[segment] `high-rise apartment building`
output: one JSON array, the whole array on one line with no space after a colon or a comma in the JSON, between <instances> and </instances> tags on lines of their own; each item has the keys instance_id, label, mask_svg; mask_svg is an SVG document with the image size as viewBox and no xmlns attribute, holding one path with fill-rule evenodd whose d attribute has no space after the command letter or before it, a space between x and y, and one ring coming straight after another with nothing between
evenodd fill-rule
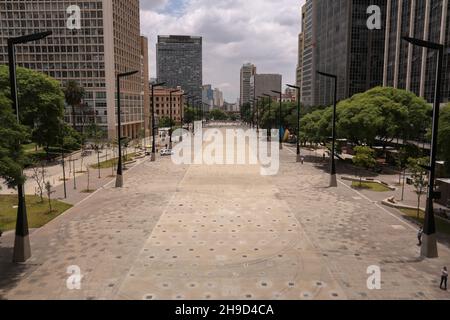
<instances>
[{"instance_id":1,"label":"high-rise apartment building","mask_svg":"<svg viewBox=\"0 0 450 320\"><path fill-rule=\"evenodd\" d=\"M220 89L216 88L213 90L214 104L214 108L218 108L219 109L223 107L224 105L224 98L223 93Z\"/></svg>"},{"instance_id":2,"label":"high-rise apartment building","mask_svg":"<svg viewBox=\"0 0 450 320\"><path fill-rule=\"evenodd\" d=\"M250 102L253 97L253 93L250 86L251 77L255 75L256 73L256 66L250 63L247 63L242 66L240 73L240 101L241 105L244 105Z\"/></svg>"},{"instance_id":3,"label":"high-rise apartment building","mask_svg":"<svg viewBox=\"0 0 450 320\"><path fill-rule=\"evenodd\" d=\"M434 102L435 79L437 62L436 52L414 46L401 39L404 35L443 44L450 48L450 6L448 0L387 0L385 33L386 31L385 48L385 55L383 85L409 90L424 98L429 102ZM442 98L443 102L450 102L450 51L446 49L444 59Z\"/></svg>"},{"instance_id":4,"label":"high-rise apartment building","mask_svg":"<svg viewBox=\"0 0 450 320\"><path fill-rule=\"evenodd\" d=\"M383 83L383 60L385 31L381 30L370 30L367 26L367 8L372 5L378 5L384 13L386 6L386 0L307 0L303 10L304 14L303 32L304 36L302 79L302 102L307 105L329 105L333 100L333 83L328 79L316 76L317 71L321 71L338 75L338 100L344 99Z\"/></svg>"},{"instance_id":5,"label":"high-rise apartment building","mask_svg":"<svg viewBox=\"0 0 450 320\"><path fill-rule=\"evenodd\" d=\"M122 80L122 129L124 136L137 137L139 132L144 129L147 113L145 99L148 75L148 56L146 39L140 36L140 23L139 0L122 1L118 0L40 0L30 1L16 0L0 0L0 64L6 64L8 60L7 51L7 38L51 30L53 35L41 41L17 46L17 65L42 72L60 81L63 86L69 80L76 80L87 91L83 104L93 116L90 120L95 122L107 131L110 139L116 138L117 130L116 86L115 77L117 73L139 70L138 74ZM73 5L79 6L81 14L81 29L69 29L67 22L71 15L66 10ZM84 118L76 114L76 122L78 126L86 124ZM66 112L66 121L72 123L71 112Z\"/></svg>"},{"instance_id":6,"label":"high-rise apartment building","mask_svg":"<svg viewBox=\"0 0 450 320\"><path fill-rule=\"evenodd\" d=\"M252 93L254 93L254 97L263 96L261 95L267 94L272 96L277 99L279 96L271 91L277 91L281 92L282 88L282 75L276 74L255 74L251 79L250 83L251 87Z\"/></svg>"},{"instance_id":7,"label":"high-rise apartment building","mask_svg":"<svg viewBox=\"0 0 450 320\"><path fill-rule=\"evenodd\" d=\"M306 6L302 6L301 13L301 30L302 30L299 34L298 39L298 58L296 70L296 85L301 88L302 86L302 74L303 64L304 46L305 48L304 34L303 30L305 30L306 28L305 24L306 20L305 15L306 17Z\"/></svg>"},{"instance_id":8,"label":"high-rise apartment building","mask_svg":"<svg viewBox=\"0 0 450 320\"><path fill-rule=\"evenodd\" d=\"M202 59L202 37L180 36L172 35L170 36L158 36L158 42L156 48L157 54L156 58L157 62L157 77L159 82L165 82L167 87L176 87L180 86L183 90L200 101L202 100L202 86L203 82Z\"/></svg>"},{"instance_id":9,"label":"high-rise apartment building","mask_svg":"<svg viewBox=\"0 0 450 320\"><path fill-rule=\"evenodd\" d=\"M214 90L212 89L212 85L205 85L203 86L202 95L202 101L205 106L208 106L208 110L212 110L214 107Z\"/></svg>"}]
</instances>

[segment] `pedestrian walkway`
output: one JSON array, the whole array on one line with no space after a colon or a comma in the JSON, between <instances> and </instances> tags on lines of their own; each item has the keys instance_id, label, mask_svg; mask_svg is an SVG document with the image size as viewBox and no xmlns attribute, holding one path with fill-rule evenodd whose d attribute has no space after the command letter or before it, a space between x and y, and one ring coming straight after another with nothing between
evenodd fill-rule
<instances>
[{"instance_id":1,"label":"pedestrian walkway","mask_svg":"<svg viewBox=\"0 0 450 320\"><path fill-rule=\"evenodd\" d=\"M169 158L160 158L154 164L146 160L126 173L124 189L116 189L111 183L44 227L31 234L33 257L24 265L10 264L13 237L0 238L0 297L7 299L285 299L448 299L450 294L438 288L443 265L450 266L450 251L439 245L440 259L424 260L419 257L415 227L341 183L337 189L327 189L328 176L313 163L295 163L295 153L286 147L281 153L281 170L277 176L261 177L258 165L226 166L174 165ZM369 290L367 286L369 266L379 266L381 271L381 290ZM70 290L65 283L70 276L67 271L70 266L79 266L81 274L80 290Z\"/></svg>"}]
</instances>

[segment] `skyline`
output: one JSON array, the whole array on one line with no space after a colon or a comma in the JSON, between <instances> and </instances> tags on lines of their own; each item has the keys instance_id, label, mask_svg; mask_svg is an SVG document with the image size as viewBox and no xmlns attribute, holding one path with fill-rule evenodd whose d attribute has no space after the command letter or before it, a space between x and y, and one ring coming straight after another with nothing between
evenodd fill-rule
<instances>
[{"instance_id":1,"label":"skyline","mask_svg":"<svg viewBox=\"0 0 450 320\"><path fill-rule=\"evenodd\" d=\"M156 62L155 58L157 35L183 35L202 36L204 41L203 48L204 53L203 66L203 82L218 88L224 92L225 101L235 102L240 94L240 69L243 64L250 62L256 65L259 73L281 73L285 83L295 83L295 72L297 57L297 41L301 26L301 7L305 1L289 0L284 0L273 2L269 0L250 1L238 0L217 0L212 8L210 1L202 0L164 0L148 1L141 0L141 31L149 40L150 77L156 77ZM244 27L249 32L243 33ZM280 38L280 34L286 35Z\"/></svg>"}]
</instances>

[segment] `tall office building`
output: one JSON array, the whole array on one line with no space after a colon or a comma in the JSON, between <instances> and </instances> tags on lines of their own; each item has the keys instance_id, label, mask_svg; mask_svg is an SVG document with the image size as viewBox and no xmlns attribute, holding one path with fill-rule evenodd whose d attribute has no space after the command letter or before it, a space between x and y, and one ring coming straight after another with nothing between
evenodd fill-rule
<instances>
[{"instance_id":1,"label":"tall office building","mask_svg":"<svg viewBox=\"0 0 450 320\"><path fill-rule=\"evenodd\" d=\"M299 33L298 40L298 58L296 70L296 85L301 88L302 86L302 77L303 59L305 43L304 38L304 31L306 28L305 24L306 20L306 6L302 6L301 13L301 30L303 30Z\"/></svg>"},{"instance_id":2,"label":"tall office building","mask_svg":"<svg viewBox=\"0 0 450 320\"><path fill-rule=\"evenodd\" d=\"M140 36L139 0L122 1L118 0L41 0L28 1L18 0L1 0L0 5L0 64L6 64L8 60L7 47L7 38L51 30L53 35L41 41L17 46L17 65L42 72L60 81L63 86L68 80L76 80L87 91L83 104L93 117L88 121L94 121L107 131L110 139L115 138L117 133L116 96L116 86L115 77L117 73L138 69L139 73L122 81L122 129L124 136L137 137L139 132L144 128L145 122L144 117L147 107L144 103L145 89L148 77L148 55L145 38ZM75 3L81 10L81 29L68 29L68 21L72 14L66 10ZM84 126L86 120L79 113L76 118L77 126ZM72 123L71 112L66 112L66 121Z\"/></svg>"},{"instance_id":3,"label":"tall office building","mask_svg":"<svg viewBox=\"0 0 450 320\"><path fill-rule=\"evenodd\" d=\"M255 74L251 79L250 84L252 92L254 95L254 97L263 96L261 95L267 94L272 96L277 99L279 96L271 91L277 91L281 92L282 88L282 75L276 74Z\"/></svg>"},{"instance_id":4,"label":"tall office building","mask_svg":"<svg viewBox=\"0 0 450 320\"><path fill-rule=\"evenodd\" d=\"M202 100L204 105L207 106L209 111L213 109L214 107L214 90L213 90L211 85L205 85L203 86L202 95Z\"/></svg>"},{"instance_id":5,"label":"tall office building","mask_svg":"<svg viewBox=\"0 0 450 320\"><path fill-rule=\"evenodd\" d=\"M345 99L357 93L363 92L377 85L383 85L383 60L385 31L381 30L370 30L367 26L367 8L372 5L378 5L384 13L386 6L386 0L338 0L334 1L322 0L307 0L304 9L304 41L302 77L302 102L307 105L330 105L333 100L333 83L328 79L316 76L317 70L338 75L339 80L338 84L338 100Z\"/></svg>"},{"instance_id":6,"label":"tall office building","mask_svg":"<svg viewBox=\"0 0 450 320\"><path fill-rule=\"evenodd\" d=\"M202 59L202 37L180 36L172 35L170 36L158 36L158 42L156 47L157 55L157 77L159 82L165 82L167 87L176 87L180 86L184 91L198 100L202 102L202 86L203 82Z\"/></svg>"},{"instance_id":7,"label":"tall office building","mask_svg":"<svg viewBox=\"0 0 450 320\"><path fill-rule=\"evenodd\" d=\"M256 73L256 66L250 63L247 63L242 66L240 73L240 105L244 105L250 102L253 97L253 92L251 92L250 82L252 75L253 77Z\"/></svg>"},{"instance_id":8,"label":"tall office building","mask_svg":"<svg viewBox=\"0 0 450 320\"><path fill-rule=\"evenodd\" d=\"M216 88L213 90L214 108L221 109L224 105L224 98L223 93L220 89Z\"/></svg>"},{"instance_id":9,"label":"tall office building","mask_svg":"<svg viewBox=\"0 0 450 320\"><path fill-rule=\"evenodd\" d=\"M402 36L408 35L412 37L443 44L450 48L450 6L448 0L387 0L385 55L383 85L409 90L424 98L430 103L434 101L435 80L437 61L436 52L413 46L402 40ZM450 51L446 49L444 59L442 98L443 102L450 102Z\"/></svg>"}]
</instances>

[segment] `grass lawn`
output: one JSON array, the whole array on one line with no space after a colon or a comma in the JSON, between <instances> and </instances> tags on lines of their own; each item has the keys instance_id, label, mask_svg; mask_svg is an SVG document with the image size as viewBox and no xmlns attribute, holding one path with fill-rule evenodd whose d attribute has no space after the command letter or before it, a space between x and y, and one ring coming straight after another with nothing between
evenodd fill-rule
<instances>
[{"instance_id":1,"label":"grass lawn","mask_svg":"<svg viewBox=\"0 0 450 320\"><path fill-rule=\"evenodd\" d=\"M112 165L117 165L118 159L119 158L115 158L107 161L101 162L100 163L100 169L104 169L111 168L114 166ZM131 153L126 156L127 157L123 156L124 162L127 162L133 160L133 159L136 155L136 153ZM98 169L99 166L96 164L92 165L91 164L91 168L96 169Z\"/></svg>"},{"instance_id":2,"label":"grass lawn","mask_svg":"<svg viewBox=\"0 0 450 320\"><path fill-rule=\"evenodd\" d=\"M34 143L29 143L31 144L27 144L23 145L24 150L26 153L35 152L36 150L36 144ZM39 148L38 149L39 151Z\"/></svg>"},{"instance_id":3,"label":"grass lawn","mask_svg":"<svg viewBox=\"0 0 450 320\"><path fill-rule=\"evenodd\" d=\"M26 200L28 219L29 228L40 228L58 216L72 207L71 205L58 201L52 199L52 207L53 211L49 212L48 200L44 199L44 203L40 203L40 198L37 196L27 196ZM17 195L0 195L0 229L3 231L14 230L16 222L17 210L14 206L17 206Z\"/></svg>"},{"instance_id":4,"label":"grass lawn","mask_svg":"<svg viewBox=\"0 0 450 320\"><path fill-rule=\"evenodd\" d=\"M445 234L450 235L450 222L447 221L437 216L435 216L436 226L437 232ZM417 209L400 209L401 212L406 216L421 224L422 226L424 223L424 217L425 213L421 210L419 220L417 217Z\"/></svg>"},{"instance_id":5,"label":"grass lawn","mask_svg":"<svg viewBox=\"0 0 450 320\"><path fill-rule=\"evenodd\" d=\"M361 183L355 181L355 182L352 183L352 188L359 189L368 189L372 191L379 192L386 192L391 191L390 189L383 185L375 182L362 182L362 184L359 184Z\"/></svg>"}]
</instances>

